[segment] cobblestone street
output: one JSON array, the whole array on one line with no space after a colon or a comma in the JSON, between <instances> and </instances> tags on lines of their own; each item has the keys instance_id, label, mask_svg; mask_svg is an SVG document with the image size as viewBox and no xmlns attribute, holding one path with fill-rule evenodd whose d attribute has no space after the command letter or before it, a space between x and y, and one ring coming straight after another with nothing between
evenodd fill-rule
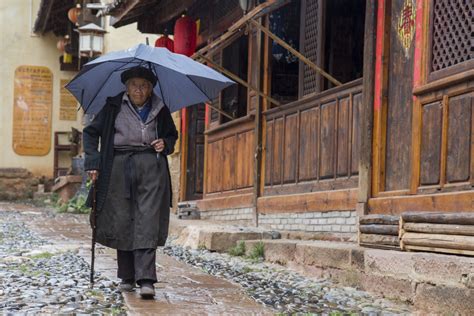
<instances>
[{"instance_id":1,"label":"cobblestone street","mask_svg":"<svg viewBox=\"0 0 474 316\"><path fill-rule=\"evenodd\" d=\"M86 215L56 214L49 210L24 205L0 203L0 264L1 268L0 309L5 314L12 312L82 314L92 313L101 314L133 314L137 315L168 314L236 314L317 313L328 314L333 313L380 314L409 314L412 310L406 305L392 302L349 287L340 287L327 280L310 279L278 266L203 250L188 250L171 244L158 252L157 259L158 282L156 286L157 294L154 300L142 301L135 292L122 295L116 289L118 281L115 276L115 253L98 245L96 259L97 283L92 290L89 285L90 232Z\"/></svg>"}]
</instances>

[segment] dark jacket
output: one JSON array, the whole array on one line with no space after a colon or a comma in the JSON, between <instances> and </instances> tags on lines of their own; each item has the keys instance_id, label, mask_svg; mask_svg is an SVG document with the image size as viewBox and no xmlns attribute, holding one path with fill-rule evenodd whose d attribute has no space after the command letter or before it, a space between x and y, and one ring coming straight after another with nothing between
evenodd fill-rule
<instances>
[{"instance_id":1,"label":"dark jacket","mask_svg":"<svg viewBox=\"0 0 474 316\"><path fill-rule=\"evenodd\" d=\"M111 173L114 154L114 130L115 120L120 110L124 91L116 96L107 98L105 106L88 126L83 129L83 140L85 156L84 170L99 170L99 176L97 182L97 192L96 201L97 211L101 210L104 204L107 193ZM158 114L157 118L157 135L165 141L165 149L161 154L165 156L173 153L178 134L168 107L164 106ZM92 205L92 195L90 191L87 202L88 207ZM167 164L168 174L170 178L169 168ZM100 152L98 149L100 143Z\"/></svg>"}]
</instances>

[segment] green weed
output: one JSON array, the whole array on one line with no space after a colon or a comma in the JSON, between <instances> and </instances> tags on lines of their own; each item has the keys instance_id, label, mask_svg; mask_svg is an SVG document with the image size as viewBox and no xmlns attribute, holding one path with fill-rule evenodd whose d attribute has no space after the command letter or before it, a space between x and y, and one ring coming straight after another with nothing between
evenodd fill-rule
<instances>
[{"instance_id":1,"label":"green weed","mask_svg":"<svg viewBox=\"0 0 474 316\"><path fill-rule=\"evenodd\" d=\"M53 254L49 252L41 252L43 253L39 253L31 256L32 259L47 259L51 258L54 254Z\"/></svg>"},{"instance_id":2,"label":"green weed","mask_svg":"<svg viewBox=\"0 0 474 316\"><path fill-rule=\"evenodd\" d=\"M239 241L236 245L228 250L228 254L232 256L244 256L246 252L246 248L245 243L244 241Z\"/></svg>"},{"instance_id":3,"label":"green weed","mask_svg":"<svg viewBox=\"0 0 474 316\"><path fill-rule=\"evenodd\" d=\"M264 243L260 241L253 246L248 256L249 259L256 260L262 258L264 258Z\"/></svg>"}]
</instances>

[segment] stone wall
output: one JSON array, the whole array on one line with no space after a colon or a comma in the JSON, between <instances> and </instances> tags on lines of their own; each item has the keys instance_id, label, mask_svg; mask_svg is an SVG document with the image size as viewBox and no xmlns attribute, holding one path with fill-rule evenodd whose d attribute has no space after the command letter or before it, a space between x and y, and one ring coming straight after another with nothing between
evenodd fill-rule
<instances>
[{"instance_id":1,"label":"stone wall","mask_svg":"<svg viewBox=\"0 0 474 316\"><path fill-rule=\"evenodd\" d=\"M217 210L207 211L201 211L200 216L201 214L201 219L207 220L224 221L231 223L248 223L248 224L252 223L253 217L253 208L236 208L234 209Z\"/></svg>"},{"instance_id":2,"label":"stone wall","mask_svg":"<svg viewBox=\"0 0 474 316\"><path fill-rule=\"evenodd\" d=\"M13 200L33 198L33 193L37 190L38 181L29 171L23 168L0 168L0 200Z\"/></svg>"},{"instance_id":3,"label":"stone wall","mask_svg":"<svg viewBox=\"0 0 474 316\"><path fill-rule=\"evenodd\" d=\"M340 235L353 236L357 231L357 217L355 211L331 211L329 212L315 212L293 213L263 214L259 214L258 222L260 227L282 231L292 231L312 233L327 233L333 235ZM236 223L245 223L252 224L253 220L253 208L236 208L232 209L206 211L200 210L201 219L207 220L224 221L231 224Z\"/></svg>"},{"instance_id":4,"label":"stone wall","mask_svg":"<svg viewBox=\"0 0 474 316\"><path fill-rule=\"evenodd\" d=\"M353 234L357 232L357 227L356 225L357 219L355 211L332 211L328 212L315 212L293 213L263 214L259 214L259 226L266 227L277 230L294 231L314 232L323 233L333 233L340 234L342 233Z\"/></svg>"}]
</instances>

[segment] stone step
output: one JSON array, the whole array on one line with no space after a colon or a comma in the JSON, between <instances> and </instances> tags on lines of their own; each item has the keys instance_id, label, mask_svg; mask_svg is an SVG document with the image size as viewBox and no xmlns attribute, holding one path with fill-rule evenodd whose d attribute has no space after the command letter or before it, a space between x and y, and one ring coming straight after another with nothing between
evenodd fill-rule
<instances>
[{"instance_id":1,"label":"stone step","mask_svg":"<svg viewBox=\"0 0 474 316\"><path fill-rule=\"evenodd\" d=\"M247 251L251 250L256 243L263 243L264 249L265 261L281 264L311 276L326 278L330 278L348 286L358 286L367 291L383 295L389 298L398 298L414 303L415 307L426 309L430 306L437 306L437 312L447 312L458 311L462 313L474 310L474 259L469 257L447 255L432 253L410 252L362 248L354 243L323 241L306 241L283 239L279 240L251 240L245 241ZM439 300L443 304L435 303ZM470 302L465 301L470 297Z\"/></svg>"}]
</instances>

